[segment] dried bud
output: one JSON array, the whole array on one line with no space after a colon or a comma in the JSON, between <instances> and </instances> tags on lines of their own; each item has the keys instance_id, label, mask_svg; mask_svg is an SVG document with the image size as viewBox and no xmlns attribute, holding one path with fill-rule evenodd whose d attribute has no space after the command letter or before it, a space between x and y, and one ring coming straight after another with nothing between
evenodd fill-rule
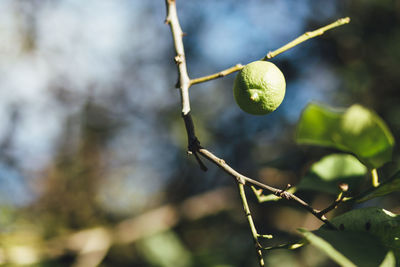
<instances>
[{"instance_id":1,"label":"dried bud","mask_svg":"<svg viewBox=\"0 0 400 267\"><path fill-rule=\"evenodd\" d=\"M341 183L338 185L340 190L343 192L347 192L349 188L348 184L344 183Z\"/></svg>"}]
</instances>

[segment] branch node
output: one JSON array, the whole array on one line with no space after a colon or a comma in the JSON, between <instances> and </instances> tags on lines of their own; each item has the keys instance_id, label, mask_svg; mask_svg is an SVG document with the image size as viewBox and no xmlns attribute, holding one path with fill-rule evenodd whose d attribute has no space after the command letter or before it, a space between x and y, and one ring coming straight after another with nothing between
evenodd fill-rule
<instances>
[{"instance_id":1,"label":"branch node","mask_svg":"<svg viewBox=\"0 0 400 267\"><path fill-rule=\"evenodd\" d=\"M182 54L178 54L178 55L174 57L174 60L177 65L178 65L184 62L184 55Z\"/></svg>"},{"instance_id":2,"label":"branch node","mask_svg":"<svg viewBox=\"0 0 400 267\"><path fill-rule=\"evenodd\" d=\"M236 179L238 183L241 183L239 184L245 185L246 183L246 181L242 176L238 176Z\"/></svg>"},{"instance_id":3,"label":"branch node","mask_svg":"<svg viewBox=\"0 0 400 267\"><path fill-rule=\"evenodd\" d=\"M285 190L288 190L291 186L291 184L287 184L285 188L280 190L275 193L276 196L289 200L291 199L291 194Z\"/></svg>"}]
</instances>

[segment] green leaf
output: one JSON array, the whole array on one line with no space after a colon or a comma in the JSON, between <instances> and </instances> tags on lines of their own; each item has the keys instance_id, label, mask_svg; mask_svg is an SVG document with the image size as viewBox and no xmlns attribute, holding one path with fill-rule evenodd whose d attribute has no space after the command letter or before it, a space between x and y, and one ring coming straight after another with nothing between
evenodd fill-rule
<instances>
[{"instance_id":1,"label":"green leaf","mask_svg":"<svg viewBox=\"0 0 400 267\"><path fill-rule=\"evenodd\" d=\"M344 183L348 184L350 188L357 186L367 172L367 168L356 158L354 156L347 154L332 154L322 158L322 159L312 165L309 171L296 187L300 190L313 190L336 194L340 192L337 184Z\"/></svg>"},{"instance_id":2,"label":"green leaf","mask_svg":"<svg viewBox=\"0 0 400 267\"><path fill-rule=\"evenodd\" d=\"M384 260L379 266L380 267L394 267L396 266L396 262L394 254L391 250L390 252L388 252Z\"/></svg>"},{"instance_id":3,"label":"green leaf","mask_svg":"<svg viewBox=\"0 0 400 267\"><path fill-rule=\"evenodd\" d=\"M296 139L297 143L330 147L354 154L362 162L370 168L378 168L392 159L392 152L394 144L394 139L390 131L382 119L372 111L360 105L353 105L347 109L335 109L315 103L311 103L304 110L298 124Z\"/></svg>"},{"instance_id":4,"label":"green leaf","mask_svg":"<svg viewBox=\"0 0 400 267\"><path fill-rule=\"evenodd\" d=\"M357 201L358 202L364 202L373 198L378 197L384 196L393 192L400 191L400 171L399 171L390 178L390 181L382 183L380 186L370 193Z\"/></svg>"},{"instance_id":5,"label":"green leaf","mask_svg":"<svg viewBox=\"0 0 400 267\"><path fill-rule=\"evenodd\" d=\"M380 240L384 247L394 252L396 258L400 263L400 216L383 209L374 207L370 207L366 208L356 209L333 218L330 222L340 230L351 231L356 231L371 235ZM326 229L325 225L319 229Z\"/></svg>"},{"instance_id":6,"label":"green leaf","mask_svg":"<svg viewBox=\"0 0 400 267\"><path fill-rule=\"evenodd\" d=\"M312 232L302 229L299 230L306 239L313 245L328 255L333 260L340 265L346 267L352 267L356 266L371 267L379 266L384 261L388 251L377 238L367 233L352 231L339 231L320 229L316 231Z\"/></svg>"}]
</instances>

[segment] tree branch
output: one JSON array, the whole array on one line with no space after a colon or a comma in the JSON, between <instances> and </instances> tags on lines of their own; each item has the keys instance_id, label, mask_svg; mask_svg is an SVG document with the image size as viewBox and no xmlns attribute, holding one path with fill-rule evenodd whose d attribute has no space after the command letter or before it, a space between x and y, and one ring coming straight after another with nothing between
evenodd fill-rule
<instances>
[{"instance_id":1,"label":"tree branch","mask_svg":"<svg viewBox=\"0 0 400 267\"><path fill-rule=\"evenodd\" d=\"M175 0L166 0L167 10L167 14L166 23L170 25L171 31L173 35L174 44L177 55L175 58L178 68L179 81L178 86L181 92L181 97L182 113L188 137L188 147L189 153L194 153L202 169L206 169L204 165L199 159L196 154L197 153L218 166L231 176L239 183L245 185L252 185L256 187L267 191L285 199L293 201L307 210L320 220L332 228L335 228L326 218L325 216L320 214L319 211L314 209L304 201L296 196L284 190L275 188L254 180L239 173L227 164L226 164L224 160L219 158L209 151L201 146L199 141L195 134L193 122L189 113L190 111L190 100L188 90L191 83L188 74L187 74L186 61L184 54L184 48L182 39L183 35L179 22L176 9L176 4ZM333 28L332 24L317 30L322 33L328 29Z\"/></svg>"},{"instance_id":2,"label":"tree branch","mask_svg":"<svg viewBox=\"0 0 400 267\"><path fill-rule=\"evenodd\" d=\"M184 34L179 23L178 17L177 13L175 0L166 0L167 11L167 15L165 23L169 25L172 33L175 49L176 55L174 59L176 64L178 68L178 81L176 87L180 90L182 109L182 114L187 115L190 111L190 104L189 93L190 79L187 72L186 62L185 55L184 47L182 38Z\"/></svg>"},{"instance_id":3,"label":"tree branch","mask_svg":"<svg viewBox=\"0 0 400 267\"><path fill-rule=\"evenodd\" d=\"M336 199L332 202L332 204L323 210L322 209L319 213L320 215L324 215L332 210L337 208L340 203L342 203L345 198L345 194L348 190L348 184L343 183L339 185L339 187L341 191L338 195Z\"/></svg>"},{"instance_id":4,"label":"tree branch","mask_svg":"<svg viewBox=\"0 0 400 267\"><path fill-rule=\"evenodd\" d=\"M201 169L205 171L207 170L207 168L200 159L197 154L197 150L201 148L200 143L198 139L195 134L193 123L192 119L190 115L190 100L189 95L190 79L188 75L187 70L184 48L183 41L183 37L184 35L180 25L177 13L175 0L166 0L167 12L167 16L165 21L170 27L173 38L176 55L174 59L178 69L178 81L176 87L179 88L181 97L182 115L184 120L188 138L188 153L191 154L193 153Z\"/></svg>"},{"instance_id":5,"label":"tree branch","mask_svg":"<svg viewBox=\"0 0 400 267\"><path fill-rule=\"evenodd\" d=\"M194 85L195 84L204 82L222 77L226 76L237 71L241 70L244 66L240 64L238 64L234 66L224 70L217 73L202 77L193 79L190 80L190 85Z\"/></svg>"},{"instance_id":6,"label":"tree branch","mask_svg":"<svg viewBox=\"0 0 400 267\"><path fill-rule=\"evenodd\" d=\"M193 121L191 116L190 113L185 114L187 115L183 115L183 118L188 138L188 154L194 154L195 157L200 167L203 171L207 171L207 168L201 160L197 153L198 150L202 148L198 139L195 134L195 131Z\"/></svg>"},{"instance_id":7,"label":"tree branch","mask_svg":"<svg viewBox=\"0 0 400 267\"><path fill-rule=\"evenodd\" d=\"M262 251L262 247L259 242L258 240L259 234L258 234L252 218L251 214L245 193L244 185L243 184L238 182L239 193L241 198L241 200L245 214L246 217L248 221L252 235L256 251L259 261L259 266L261 267L265 266L264 263Z\"/></svg>"},{"instance_id":8,"label":"tree branch","mask_svg":"<svg viewBox=\"0 0 400 267\"><path fill-rule=\"evenodd\" d=\"M190 79L187 72L186 62L183 43L182 39L183 35L178 19L175 0L166 0L167 14L166 22L170 27L173 37L175 50L176 54L175 59L178 69L178 81L177 86L180 90L181 98L182 116L184 121L188 139L188 150L189 154L194 154L201 168L206 171L206 168L200 159L198 154L210 161L234 178L238 185L242 203L252 232L254 243L255 241L260 266L264 266L260 245L258 241L259 236L255 228L254 223L251 217L244 191L244 185L253 186L267 191L281 198L293 201L311 213L317 218L326 224L329 228L336 229L320 211L316 210L300 198L284 190L275 188L254 180L239 173L227 164L223 159L219 158L209 151L201 146L199 141L195 134L195 129L193 121L190 114L190 108L189 87L194 84L203 82L222 77L241 69L243 66L239 64L230 68L215 74L191 80ZM306 33L287 45L274 52L268 53L270 58L308 39L321 34L325 31L332 28L348 22L346 19L329 25L310 33Z\"/></svg>"},{"instance_id":9,"label":"tree branch","mask_svg":"<svg viewBox=\"0 0 400 267\"><path fill-rule=\"evenodd\" d=\"M347 18L342 18L330 24L313 31L304 33L304 34L298 37L292 41L281 47L275 50L268 53L262 60L268 60L294 47L307 40L321 35L328 30L341 26L350 22L350 17L345 17ZM241 70L244 66L237 64L237 65L221 71L217 73L202 77L193 79L190 81L190 85L204 82L226 76L237 71Z\"/></svg>"},{"instance_id":10,"label":"tree branch","mask_svg":"<svg viewBox=\"0 0 400 267\"><path fill-rule=\"evenodd\" d=\"M313 208L307 203L303 200L295 195L288 192L284 190L275 188L252 179L241 174L236 171L231 167L222 159L219 158L206 149L202 148L197 152L202 156L212 162L223 170L232 177L239 183L250 186L253 186L257 188L265 190L279 197L283 198L287 200L293 201L308 211L331 228L336 230L336 227L331 224L323 214L319 214L321 212Z\"/></svg>"},{"instance_id":11,"label":"tree branch","mask_svg":"<svg viewBox=\"0 0 400 267\"><path fill-rule=\"evenodd\" d=\"M330 24L313 31L309 32L307 32L290 42L274 51L268 53L263 59L263 60L267 60L272 58L292 48L309 39L322 35L325 31L341 26L350 22L350 17L345 17L347 18L342 18Z\"/></svg>"}]
</instances>

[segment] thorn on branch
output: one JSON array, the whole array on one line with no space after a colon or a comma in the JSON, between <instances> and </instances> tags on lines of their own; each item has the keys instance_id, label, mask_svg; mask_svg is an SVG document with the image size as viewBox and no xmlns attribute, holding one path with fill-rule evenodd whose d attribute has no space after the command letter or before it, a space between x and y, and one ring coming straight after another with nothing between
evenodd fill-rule
<instances>
[{"instance_id":1,"label":"thorn on branch","mask_svg":"<svg viewBox=\"0 0 400 267\"><path fill-rule=\"evenodd\" d=\"M201 170L205 171L209 170L208 169L205 165L201 160L199 156L198 157L198 153L194 153L196 159L201 169Z\"/></svg>"},{"instance_id":2,"label":"thorn on branch","mask_svg":"<svg viewBox=\"0 0 400 267\"><path fill-rule=\"evenodd\" d=\"M273 239L273 235L266 234L264 235L258 234L257 237L267 239Z\"/></svg>"},{"instance_id":3,"label":"thorn on branch","mask_svg":"<svg viewBox=\"0 0 400 267\"><path fill-rule=\"evenodd\" d=\"M203 171L207 171L207 168L198 155L198 151L203 148L200 144L200 142L196 136L195 133L193 121L189 112L186 114L182 114L184 121L188 139L188 153L189 155L194 154L195 157L200 167Z\"/></svg>"}]
</instances>

